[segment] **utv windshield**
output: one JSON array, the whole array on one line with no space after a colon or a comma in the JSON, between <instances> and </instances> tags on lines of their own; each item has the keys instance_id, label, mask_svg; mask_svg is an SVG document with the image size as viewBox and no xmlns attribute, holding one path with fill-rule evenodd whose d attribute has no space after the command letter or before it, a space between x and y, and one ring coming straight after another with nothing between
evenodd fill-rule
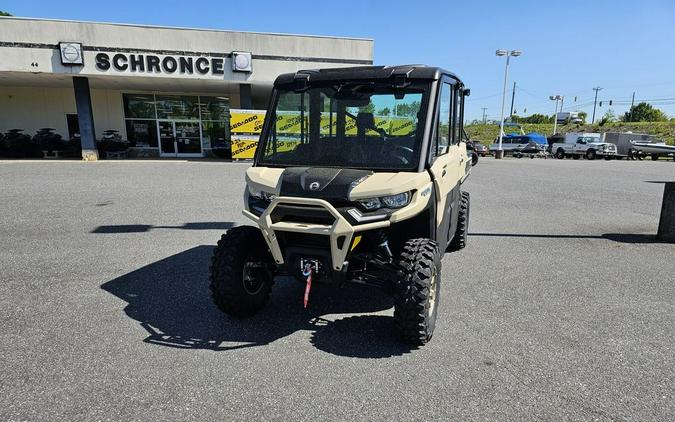
<instances>
[{"instance_id":1,"label":"utv windshield","mask_svg":"<svg viewBox=\"0 0 675 422\"><path fill-rule=\"evenodd\" d=\"M290 89L278 89L271 118L273 124L262 141L258 164L265 165L363 168L361 169L390 169L395 170L416 169L420 152L425 106L427 102L428 84L414 83L398 89L389 83L359 81L308 87L299 93Z\"/></svg>"}]
</instances>

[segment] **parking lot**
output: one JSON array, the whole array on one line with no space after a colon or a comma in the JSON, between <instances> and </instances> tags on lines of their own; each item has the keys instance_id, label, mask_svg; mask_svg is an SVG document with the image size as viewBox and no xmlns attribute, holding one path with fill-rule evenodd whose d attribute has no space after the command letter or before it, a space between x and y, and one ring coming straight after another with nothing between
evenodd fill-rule
<instances>
[{"instance_id":1,"label":"parking lot","mask_svg":"<svg viewBox=\"0 0 675 422\"><path fill-rule=\"evenodd\" d=\"M302 285L281 281L275 284L271 304L261 314L246 320L228 319L213 306L208 293L208 266L213 245L228 227L246 222L241 214L244 164L202 161L0 162L0 294L1 420L127 420L242 419L321 420L523 420L673 420L675 416L675 284L675 245L655 242L663 185L655 182L675 179L675 163L647 162L484 158L474 168L467 184L472 201L468 248L444 257L439 318L433 340L421 349L409 350L394 339L390 299L371 288L314 289L309 310L302 309Z\"/></svg>"}]
</instances>

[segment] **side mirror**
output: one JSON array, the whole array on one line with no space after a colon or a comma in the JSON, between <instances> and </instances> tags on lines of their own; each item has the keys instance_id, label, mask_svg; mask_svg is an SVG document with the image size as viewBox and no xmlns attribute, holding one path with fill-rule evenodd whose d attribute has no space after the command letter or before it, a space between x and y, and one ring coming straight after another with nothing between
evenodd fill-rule
<instances>
[{"instance_id":1,"label":"side mirror","mask_svg":"<svg viewBox=\"0 0 675 422\"><path fill-rule=\"evenodd\" d=\"M467 88L468 89L464 89L464 91L463 95L466 97L470 96L471 90Z\"/></svg>"}]
</instances>

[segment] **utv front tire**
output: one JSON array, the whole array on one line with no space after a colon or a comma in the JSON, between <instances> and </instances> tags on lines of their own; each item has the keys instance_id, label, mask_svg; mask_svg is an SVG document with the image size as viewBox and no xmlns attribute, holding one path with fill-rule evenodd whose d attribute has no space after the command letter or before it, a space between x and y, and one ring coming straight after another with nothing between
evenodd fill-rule
<instances>
[{"instance_id":1,"label":"utv front tire","mask_svg":"<svg viewBox=\"0 0 675 422\"><path fill-rule=\"evenodd\" d=\"M396 286L394 318L396 326L403 341L413 346L419 346L428 342L432 337L434 330L437 316L440 287L441 268L437 245L434 241L424 238L407 240L399 257L399 272Z\"/></svg>"},{"instance_id":2,"label":"utv front tire","mask_svg":"<svg viewBox=\"0 0 675 422\"><path fill-rule=\"evenodd\" d=\"M239 226L229 230L222 236L214 250L210 271L210 287L213 300L220 310L231 316L244 317L252 315L264 307L268 301L273 283L273 261L265 241L259 229L249 226Z\"/></svg>"},{"instance_id":3,"label":"utv front tire","mask_svg":"<svg viewBox=\"0 0 675 422\"><path fill-rule=\"evenodd\" d=\"M450 252L457 251L462 249L466 246L467 240L469 222L470 200L469 192L462 191L461 194L460 206L458 214L457 228L453 238L446 251Z\"/></svg>"}]
</instances>

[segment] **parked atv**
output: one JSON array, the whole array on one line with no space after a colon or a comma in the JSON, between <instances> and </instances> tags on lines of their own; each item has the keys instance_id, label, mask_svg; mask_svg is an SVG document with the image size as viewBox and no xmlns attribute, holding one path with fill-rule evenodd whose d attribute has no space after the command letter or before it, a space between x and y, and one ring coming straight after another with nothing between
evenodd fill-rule
<instances>
[{"instance_id":1,"label":"parked atv","mask_svg":"<svg viewBox=\"0 0 675 422\"><path fill-rule=\"evenodd\" d=\"M128 141L122 139L117 130L105 130L102 135L101 139L97 142L97 146L99 157L106 157L106 152L115 152L126 151L130 145Z\"/></svg>"},{"instance_id":2,"label":"parked atv","mask_svg":"<svg viewBox=\"0 0 675 422\"><path fill-rule=\"evenodd\" d=\"M56 151L61 151L65 149L65 146L62 139L62 135L55 133L55 128L41 128L35 134L32 139L33 144L41 151L46 151L48 155L52 155Z\"/></svg>"},{"instance_id":3,"label":"parked atv","mask_svg":"<svg viewBox=\"0 0 675 422\"><path fill-rule=\"evenodd\" d=\"M3 147L0 149L5 157L10 158L22 158L41 157L42 154L38 147L31 141L31 137L28 135L23 133L23 129L11 129L4 134L2 142Z\"/></svg>"},{"instance_id":4,"label":"parked atv","mask_svg":"<svg viewBox=\"0 0 675 422\"><path fill-rule=\"evenodd\" d=\"M422 66L370 66L350 68L313 70L281 75L276 80L253 166L246 171L245 214L256 226L240 226L229 230L219 241L212 259L210 285L215 304L227 314L239 317L255 314L267 303L275 275L291 275L305 284L304 296L298 299L298 305L311 306L311 289L316 284L358 283L382 287L394 296L394 321L403 340L412 345L422 345L432 338L438 313L441 280L441 258L446 251L456 251L466 247L469 218L469 194L461 189L471 167L465 144L460 137L463 119L463 102L469 91L457 76L442 69ZM384 108L397 111L391 115L373 115Z\"/></svg>"}]
</instances>

